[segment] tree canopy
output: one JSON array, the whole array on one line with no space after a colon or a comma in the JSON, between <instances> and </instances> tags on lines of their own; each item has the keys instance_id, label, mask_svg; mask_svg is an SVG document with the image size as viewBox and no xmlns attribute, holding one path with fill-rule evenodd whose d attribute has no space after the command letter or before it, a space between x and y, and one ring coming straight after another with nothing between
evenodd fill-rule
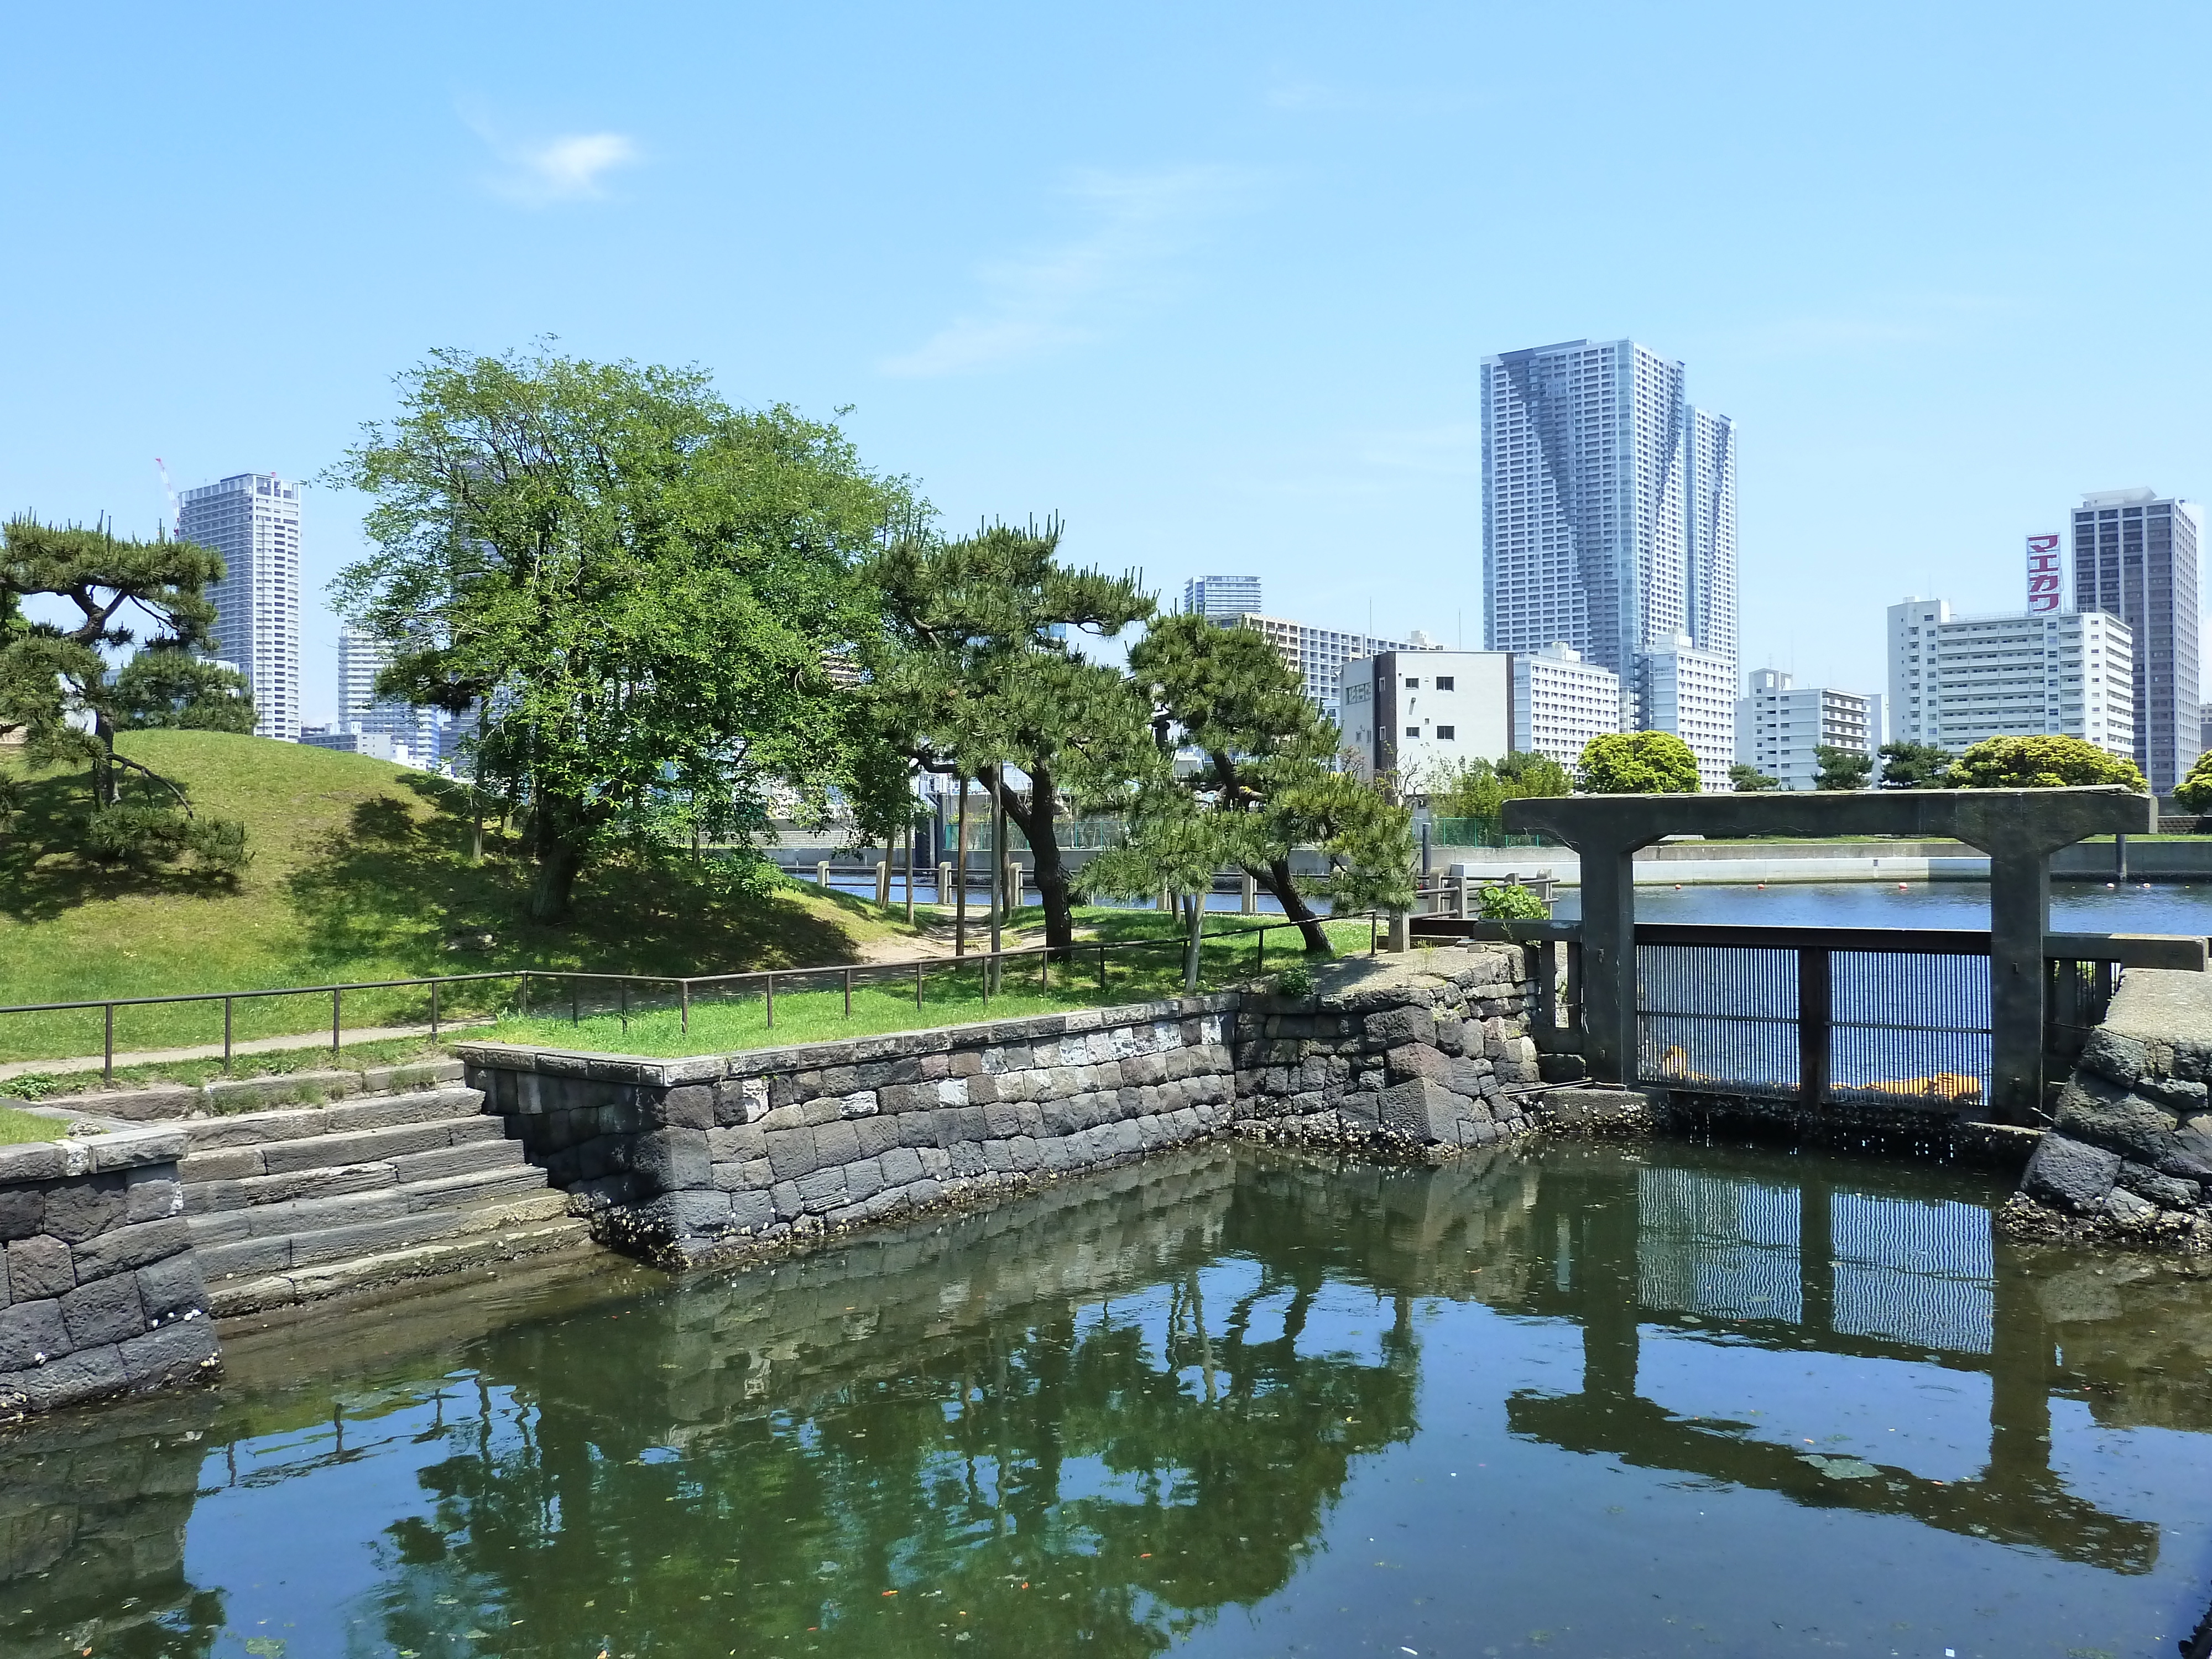
<instances>
[{"instance_id":1,"label":"tree canopy","mask_svg":"<svg viewBox=\"0 0 2212 1659\"><path fill-rule=\"evenodd\" d=\"M1129 681L1155 732L1163 760L1183 748L1196 750L1197 763L1173 769L1174 805L1141 798L1133 817L1128 860L1140 862L1152 840L1157 843L1165 886L1200 840L1210 838L1213 864L1239 867L1278 900L1288 919L1298 922L1307 951L1326 953L1329 941L1307 896L1325 892L1338 912L1409 904L1413 850L1408 811L1333 764L1339 744L1338 729L1305 698L1301 682L1264 635L1249 629L1218 628L1200 615L1178 615L1156 622L1129 654ZM1292 848L1318 847L1328 873L1301 879L1291 870Z\"/></svg>"},{"instance_id":2,"label":"tree canopy","mask_svg":"<svg viewBox=\"0 0 2212 1659\"><path fill-rule=\"evenodd\" d=\"M1874 758L1864 751L1837 745L1820 744L1814 750L1817 764L1816 786L1820 790L1855 791L1867 787L1871 775Z\"/></svg>"},{"instance_id":3,"label":"tree canopy","mask_svg":"<svg viewBox=\"0 0 2212 1659\"><path fill-rule=\"evenodd\" d=\"M1949 787L1947 776L1956 757L1938 745L1907 741L1882 744L1878 751L1881 763L1880 787L1887 789L1935 788Z\"/></svg>"},{"instance_id":4,"label":"tree canopy","mask_svg":"<svg viewBox=\"0 0 2212 1659\"><path fill-rule=\"evenodd\" d=\"M1593 738L1584 747L1578 767L1578 787L1585 793L1697 793L1700 787L1695 755L1680 738L1667 732L1648 731L1607 733Z\"/></svg>"},{"instance_id":5,"label":"tree canopy","mask_svg":"<svg viewBox=\"0 0 2212 1659\"><path fill-rule=\"evenodd\" d=\"M2174 792L2176 802L2186 811L2199 813L2212 811L2212 750L2200 755Z\"/></svg>"},{"instance_id":6,"label":"tree canopy","mask_svg":"<svg viewBox=\"0 0 2212 1659\"><path fill-rule=\"evenodd\" d=\"M1737 793L1758 793L1775 790L1781 787L1781 780L1760 772L1753 766L1740 763L1730 765L1729 775L1732 789Z\"/></svg>"},{"instance_id":7,"label":"tree canopy","mask_svg":"<svg viewBox=\"0 0 2212 1659\"><path fill-rule=\"evenodd\" d=\"M1061 805L1112 799L1128 780L1146 776L1154 763L1150 731L1115 668L1090 661L1068 641L1070 631L1109 636L1152 614L1152 602L1134 579L1058 563L1058 523L1018 529L1000 524L950 541L919 528L896 539L870 562L866 574L880 598L885 633L870 657L869 707L890 746L926 769L978 779L1028 841L1050 947L1073 943L1072 882L1060 848L1057 819Z\"/></svg>"},{"instance_id":8,"label":"tree canopy","mask_svg":"<svg viewBox=\"0 0 2212 1659\"><path fill-rule=\"evenodd\" d=\"M1948 770L1950 787L1970 788L2039 788L2119 784L2142 793L2148 787L2135 763L2075 738L2054 734L1995 737L1970 746Z\"/></svg>"},{"instance_id":9,"label":"tree canopy","mask_svg":"<svg viewBox=\"0 0 2212 1659\"><path fill-rule=\"evenodd\" d=\"M1572 793L1572 780L1566 769L1544 754L1512 750L1493 763L1479 757L1462 760L1425 781L1431 808L1438 816L1493 819L1498 817L1504 799L1518 798L1561 796Z\"/></svg>"},{"instance_id":10,"label":"tree canopy","mask_svg":"<svg viewBox=\"0 0 2212 1659\"><path fill-rule=\"evenodd\" d=\"M819 812L835 789L872 801L902 783L853 698L839 695L827 662L873 637L881 625L857 565L879 544L881 527L920 511L906 481L869 472L842 432L783 407L732 409L697 369L593 362L543 350L492 357L442 349L398 377L399 413L374 425L325 477L373 498L365 526L375 550L342 572L335 586L343 612L393 649L377 693L477 716L477 777L503 782L521 806L536 872L527 907L534 921L562 919L586 860L623 831L665 821L671 801L707 833L733 838L765 825L770 799L786 789Z\"/></svg>"},{"instance_id":11,"label":"tree canopy","mask_svg":"<svg viewBox=\"0 0 2212 1659\"><path fill-rule=\"evenodd\" d=\"M142 866L173 862L190 854L215 874L234 875L245 866L244 830L234 822L198 820L182 786L115 750L118 729L147 722L157 699L179 724L189 708L216 729L236 730L244 681L192 655L206 644L215 612L204 590L224 574L222 557L211 549L158 535L150 541L117 537L108 525L53 525L25 514L0 528L0 737L20 736L25 757L34 765L87 765L92 804L83 847L95 857ZM21 601L41 596L74 614L60 623L27 620ZM120 780L136 776L155 795L152 803L124 804ZM110 672L112 656L141 647L119 672Z\"/></svg>"}]
</instances>

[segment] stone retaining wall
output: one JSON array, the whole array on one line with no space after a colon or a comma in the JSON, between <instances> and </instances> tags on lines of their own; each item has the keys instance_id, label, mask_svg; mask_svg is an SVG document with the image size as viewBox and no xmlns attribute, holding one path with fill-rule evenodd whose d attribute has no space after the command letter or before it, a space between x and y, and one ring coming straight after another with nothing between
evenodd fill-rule
<instances>
[{"instance_id":1,"label":"stone retaining wall","mask_svg":"<svg viewBox=\"0 0 2212 1659\"><path fill-rule=\"evenodd\" d=\"M605 1241L673 1266L775 1247L940 1204L974 1201L1235 1128L1422 1151L1478 1146L1533 1127L1514 1088L1535 1084L1535 1054L1526 1035L1524 954L1518 946L1480 945L1329 963L1314 996L1298 1000L1233 993L800 1047L669 1061L479 1042L459 1045L469 1078Z\"/></svg>"},{"instance_id":2,"label":"stone retaining wall","mask_svg":"<svg viewBox=\"0 0 2212 1659\"><path fill-rule=\"evenodd\" d=\"M209 1376L217 1365L217 1346L186 1224L177 1166L185 1139L178 1130L155 1130L0 1148L0 1422L91 1400L179 1386Z\"/></svg>"},{"instance_id":3,"label":"stone retaining wall","mask_svg":"<svg viewBox=\"0 0 2212 1659\"><path fill-rule=\"evenodd\" d=\"M1999 1211L1999 1226L2011 1237L2029 1240L2065 1240L2200 1254L2212 1252L2212 1106L2208 1103L2208 1080L2212 1080L2212 974L2130 969L2059 1097L2053 1127L2044 1134L2024 1174L2019 1193Z\"/></svg>"}]
</instances>

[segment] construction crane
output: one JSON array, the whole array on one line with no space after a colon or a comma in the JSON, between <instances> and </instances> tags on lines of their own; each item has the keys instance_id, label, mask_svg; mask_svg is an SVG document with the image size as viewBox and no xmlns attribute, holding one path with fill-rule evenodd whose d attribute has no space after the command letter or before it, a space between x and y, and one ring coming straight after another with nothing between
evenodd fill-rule
<instances>
[{"instance_id":1,"label":"construction crane","mask_svg":"<svg viewBox=\"0 0 2212 1659\"><path fill-rule=\"evenodd\" d=\"M169 518L168 531L173 535L180 533L180 505L179 495L173 486L164 459L156 456L156 467L167 504Z\"/></svg>"}]
</instances>

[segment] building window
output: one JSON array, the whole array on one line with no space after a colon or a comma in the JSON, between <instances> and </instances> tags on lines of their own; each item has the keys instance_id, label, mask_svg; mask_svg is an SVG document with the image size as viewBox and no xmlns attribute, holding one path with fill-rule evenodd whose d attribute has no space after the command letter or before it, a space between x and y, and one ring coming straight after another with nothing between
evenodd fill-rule
<instances>
[{"instance_id":1,"label":"building window","mask_svg":"<svg viewBox=\"0 0 2212 1659\"><path fill-rule=\"evenodd\" d=\"M1440 723L1436 729L1436 737L1441 740L1453 740L1455 736L1455 726Z\"/></svg>"},{"instance_id":2,"label":"building window","mask_svg":"<svg viewBox=\"0 0 2212 1659\"><path fill-rule=\"evenodd\" d=\"M1436 678L1435 689L1440 691L1449 691L1455 689L1455 676L1440 676Z\"/></svg>"},{"instance_id":3,"label":"building window","mask_svg":"<svg viewBox=\"0 0 2212 1659\"><path fill-rule=\"evenodd\" d=\"M1419 690L1420 686L1420 679L1417 677L1407 677L1405 680L1405 690Z\"/></svg>"},{"instance_id":4,"label":"building window","mask_svg":"<svg viewBox=\"0 0 2212 1659\"><path fill-rule=\"evenodd\" d=\"M1415 725L1405 727L1405 735L1410 738L1419 738L1421 734L1420 726Z\"/></svg>"}]
</instances>

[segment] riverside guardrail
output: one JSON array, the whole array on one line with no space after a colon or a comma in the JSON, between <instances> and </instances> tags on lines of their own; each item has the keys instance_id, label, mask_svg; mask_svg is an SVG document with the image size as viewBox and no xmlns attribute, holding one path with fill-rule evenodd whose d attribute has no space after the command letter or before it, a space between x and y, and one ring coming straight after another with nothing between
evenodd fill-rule
<instances>
[{"instance_id":1,"label":"riverside guardrail","mask_svg":"<svg viewBox=\"0 0 2212 1659\"><path fill-rule=\"evenodd\" d=\"M223 1011L222 1059L227 1068L233 1060L234 1004L241 1001L291 996L329 997L331 1003L331 1045L334 1053L342 1047L344 996L350 992L427 988L430 1035L434 1040L441 1032L440 988L461 984L514 981L519 1016L529 1015L532 981L567 985L573 1023L581 1021L581 987L587 983L615 986L616 1011L627 1026L632 986L665 987L674 991L686 1031L695 989L759 987L772 1030L776 983L841 975L848 1017L854 986L913 977L917 1007L924 1006L927 978L933 969L943 974L976 965L983 971L985 1001L1002 983L1006 963L1036 959L1041 989L1049 989L1055 957L1074 970L1095 956L1101 989L1108 985L1109 955L1140 950L1185 951L1188 940L1181 937L1043 945L877 964L839 964L700 975L614 974L546 969L528 969L251 990L63 1001L0 1006L0 1016L100 1010L103 1015L103 1081L113 1083L116 1011L120 1008L195 1003L222 1004ZM1284 920L1200 934L1201 945L1252 938L1254 976L1266 972L1266 933L1304 925ZM1327 921L1370 921L1370 954L1379 949L1382 912L1364 911Z\"/></svg>"}]
</instances>

